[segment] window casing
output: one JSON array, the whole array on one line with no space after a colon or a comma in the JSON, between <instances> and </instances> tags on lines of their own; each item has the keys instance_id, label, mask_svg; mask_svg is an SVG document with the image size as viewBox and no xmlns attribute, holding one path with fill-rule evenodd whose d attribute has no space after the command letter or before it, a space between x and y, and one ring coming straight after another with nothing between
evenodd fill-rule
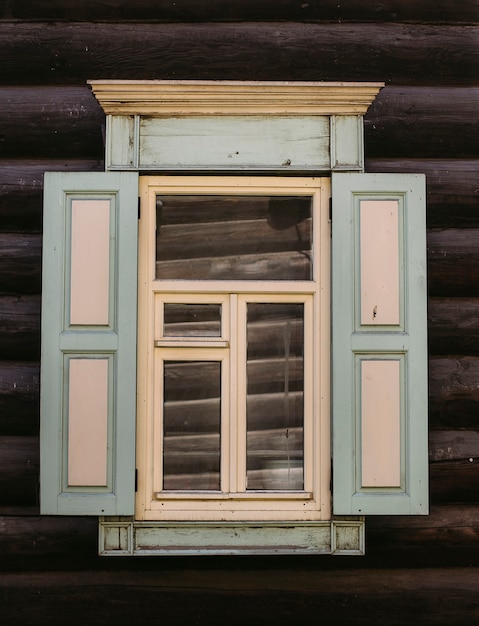
<instances>
[{"instance_id":1,"label":"window casing","mask_svg":"<svg viewBox=\"0 0 479 626\"><path fill-rule=\"evenodd\" d=\"M137 445L138 483L136 518L140 520L318 520L330 517L329 346L329 279L330 269L329 178L209 177L142 177L140 178L141 216L139 227L139 315ZM225 220L196 226L201 240L202 228L220 243L206 241L207 251L196 252L192 241L192 258L165 261L162 247L175 249L174 239L184 231L194 238L189 224L162 236L158 206L163 200L179 210L194 210L194 197L221 208L222 199L235 210L235 198L247 206L235 222ZM210 308L216 324L168 324L175 314L195 320L194 307ZM291 224L282 222L281 200L292 203L296 198L298 218L291 220L291 206L287 210ZM240 240L221 250L221 237L230 228L230 238ZM273 242L262 240L261 228L271 229ZM221 256L236 246L248 254ZM254 206L260 207L255 220L245 219ZM177 424L197 419L192 431ZM255 236L261 246L251 254ZM215 393L205 389L215 379ZM267 206L268 216L261 214L261 204ZM185 239L183 256L190 254ZM310 217L303 213L310 202ZM213 422L212 431L204 422Z\"/></svg>"}]
</instances>

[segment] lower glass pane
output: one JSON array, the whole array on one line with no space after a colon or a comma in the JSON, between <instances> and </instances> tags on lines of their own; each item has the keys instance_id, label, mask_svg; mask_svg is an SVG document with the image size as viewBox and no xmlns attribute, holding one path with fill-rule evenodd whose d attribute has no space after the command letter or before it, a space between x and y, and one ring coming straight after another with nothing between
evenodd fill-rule
<instances>
[{"instance_id":1,"label":"lower glass pane","mask_svg":"<svg viewBox=\"0 0 479 626\"><path fill-rule=\"evenodd\" d=\"M303 490L303 473L304 403L303 399L304 381L304 308L303 304L248 303L247 311L247 490Z\"/></svg>"},{"instance_id":2,"label":"lower glass pane","mask_svg":"<svg viewBox=\"0 0 479 626\"><path fill-rule=\"evenodd\" d=\"M164 361L163 459L163 490L220 490L220 485L221 372L221 362L211 361Z\"/></svg>"}]
</instances>

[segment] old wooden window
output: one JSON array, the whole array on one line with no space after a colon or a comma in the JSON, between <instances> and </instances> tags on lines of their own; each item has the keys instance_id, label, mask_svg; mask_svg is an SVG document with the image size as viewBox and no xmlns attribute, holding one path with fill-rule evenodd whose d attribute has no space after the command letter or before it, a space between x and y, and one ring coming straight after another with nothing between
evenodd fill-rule
<instances>
[{"instance_id":1,"label":"old wooden window","mask_svg":"<svg viewBox=\"0 0 479 626\"><path fill-rule=\"evenodd\" d=\"M326 519L330 516L329 471L329 178L143 177L140 183L142 217L140 221L139 364L138 442L139 485L136 518L140 519L231 519Z\"/></svg>"}]
</instances>

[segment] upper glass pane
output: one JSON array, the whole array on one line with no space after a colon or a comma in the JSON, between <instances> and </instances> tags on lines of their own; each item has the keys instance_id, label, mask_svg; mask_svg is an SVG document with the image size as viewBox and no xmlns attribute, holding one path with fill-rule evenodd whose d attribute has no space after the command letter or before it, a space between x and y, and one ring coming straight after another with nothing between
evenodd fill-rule
<instances>
[{"instance_id":1,"label":"upper glass pane","mask_svg":"<svg viewBox=\"0 0 479 626\"><path fill-rule=\"evenodd\" d=\"M156 244L156 279L207 280L312 280L312 224L311 197L297 196L169 195L157 197L156 213L157 219Z\"/></svg>"}]
</instances>

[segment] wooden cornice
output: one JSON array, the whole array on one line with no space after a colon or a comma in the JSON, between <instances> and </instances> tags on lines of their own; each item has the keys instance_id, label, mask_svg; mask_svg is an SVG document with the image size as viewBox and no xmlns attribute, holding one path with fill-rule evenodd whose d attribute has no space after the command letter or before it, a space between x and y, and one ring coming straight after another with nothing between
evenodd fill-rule
<instances>
[{"instance_id":1,"label":"wooden cornice","mask_svg":"<svg viewBox=\"0 0 479 626\"><path fill-rule=\"evenodd\" d=\"M105 113L111 115L143 115L159 117L164 116L233 115L361 115L365 113L384 84L373 82L358 83L336 82L285 82L201 81L160 81L92 80L88 82Z\"/></svg>"}]
</instances>

